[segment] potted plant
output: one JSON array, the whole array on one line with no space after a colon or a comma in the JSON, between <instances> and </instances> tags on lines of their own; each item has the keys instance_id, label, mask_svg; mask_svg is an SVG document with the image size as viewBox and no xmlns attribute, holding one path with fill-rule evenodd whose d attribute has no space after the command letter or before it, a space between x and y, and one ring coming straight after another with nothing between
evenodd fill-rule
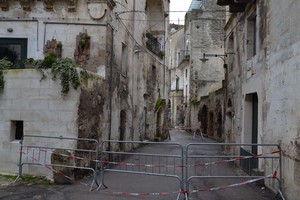
<instances>
[{"instance_id":1,"label":"potted plant","mask_svg":"<svg viewBox=\"0 0 300 200\"><path fill-rule=\"evenodd\" d=\"M32 58L27 58L26 60L25 58L24 64L25 68L31 69L34 68L34 59Z\"/></svg>"}]
</instances>

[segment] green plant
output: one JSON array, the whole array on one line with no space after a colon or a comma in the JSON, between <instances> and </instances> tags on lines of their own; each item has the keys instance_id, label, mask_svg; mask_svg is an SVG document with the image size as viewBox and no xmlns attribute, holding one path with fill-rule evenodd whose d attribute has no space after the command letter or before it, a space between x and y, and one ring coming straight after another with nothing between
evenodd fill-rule
<instances>
[{"instance_id":1,"label":"green plant","mask_svg":"<svg viewBox=\"0 0 300 200\"><path fill-rule=\"evenodd\" d=\"M56 79L56 76L59 75L61 82L61 88L62 86L61 92L62 96L65 96L69 91L70 86L68 85L71 83L74 89L77 89L80 84L79 76L76 69L77 65L69 58L61 58L63 59L58 59L54 62L52 66L51 71L53 75L53 79Z\"/></svg>"},{"instance_id":2,"label":"green plant","mask_svg":"<svg viewBox=\"0 0 300 200\"><path fill-rule=\"evenodd\" d=\"M54 62L56 61L57 57L55 54L49 54L49 55L45 57L41 64L41 67L45 69L50 68L51 68Z\"/></svg>"},{"instance_id":3,"label":"green plant","mask_svg":"<svg viewBox=\"0 0 300 200\"><path fill-rule=\"evenodd\" d=\"M162 59L165 55L166 54L162 51L159 51L159 55Z\"/></svg>"},{"instance_id":4,"label":"green plant","mask_svg":"<svg viewBox=\"0 0 300 200\"><path fill-rule=\"evenodd\" d=\"M85 39L89 39L87 40L91 39L91 36L90 35L86 35L85 38Z\"/></svg>"},{"instance_id":5,"label":"green plant","mask_svg":"<svg viewBox=\"0 0 300 200\"><path fill-rule=\"evenodd\" d=\"M41 80L45 79L47 77L43 70L43 69L47 69L52 67L53 63L55 62L57 58L55 54L50 54L47 56L42 60L36 60L33 62L33 66L34 65L36 70L40 72L42 76Z\"/></svg>"},{"instance_id":6,"label":"green plant","mask_svg":"<svg viewBox=\"0 0 300 200\"><path fill-rule=\"evenodd\" d=\"M4 70L7 69L13 65L12 61L11 63L7 58L4 58L0 59L0 91L3 90L5 82L4 79Z\"/></svg>"},{"instance_id":7,"label":"green plant","mask_svg":"<svg viewBox=\"0 0 300 200\"><path fill-rule=\"evenodd\" d=\"M18 177L16 175L4 174L0 174L0 176L5 178L7 180L14 180Z\"/></svg>"},{"instance_id":8,"label":"green plant","mask_svg":"<svg viewBox=\"0 0 300 200\"><path fill-rule=\"evenodd\" d=\"M25 63L28 63L33 64L34 63L34 59L32 58L27 58L26 60L25 58Z\"/></svg>"},{"instance_id":9,"label":"green plant","mask_svg":"<svg viewBox=\"0 0 300 200\"><path fill-rule=\"evenodd\" d=\"M56 46L56 48L57 48L61 49L63 46L61 42L58 42Z\"/></svg>"},{"instance_id":10,"label":"green plant","mask_svg":"<svg viewBox=\"0 0 300 200\"><path fill-rule=\"evenodd\" d=\"M83 46L86 44L85 40L80 40L79 43L82 47Z\"/></svg>"},{"instance_id":11,"label":"green plant","mask_svg":"<svg viewBox=\"0 0 300 200\"><path fill-rule=\"evenodd\" d=\"M190 59L190 55L185 55L184 58L185 60L189 60Z\"/></svg>"},{"instance_id":12,"label":"green plant","mask_svg":"<svg viewBox=\"0 0 300 200\"><path fill-rule=\"evenodd\" d=\"M158 98L155 105L155 111L157 111L160 107L162 105L163 99L162 98Z\"/></svg>"}]
</instances>

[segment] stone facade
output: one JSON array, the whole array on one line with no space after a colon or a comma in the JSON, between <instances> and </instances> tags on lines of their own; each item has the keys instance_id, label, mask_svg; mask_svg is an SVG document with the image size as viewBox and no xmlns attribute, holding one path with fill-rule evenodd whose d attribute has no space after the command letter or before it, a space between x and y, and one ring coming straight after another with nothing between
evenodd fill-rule
<instances>
[{"instance_id":1,"label":"stone facade","mask_svg":"<svg viewBox=\"0 0 300 200\"><path fill-rule=\"evenodd\" d=\"M198 114L202 108L197 106L202 105L201 98L209 95L209 94L222 88L222 82L224 79L224 71L222 59L217 57L209 58L205 63L201 60L204 54L213 54L224 55L224 33L223 28L225 24L225 9L217 5L215 0L203 0L201 4L200 8L191 10L186 16L185 33L185 42L188 46L185 48L190 50L190 55L189 66L184 69L185 76L187 76L183 93L186 94L185 119L184 123L186 127L192 127L198 124ZM213 131L209 135L216 135ZM207 121L210 116L205 116ZM211 12L215 10L218 12Z\"/></svg>"},{"instance_id":2,"label":"stone facade","mask_svg":"<svg viewBox=\"0 0 300 200\"><path fill-rule=\"evenodd\" d=\"M169 68L171 75L171 89L170 93L171 109L171 117L170 121L172 126L183 124L183 86L184 88L182 71L180 67L180 66L183 62L188 61L189 52L185 50L184 49L184 27L179 25L178 24L177 31L175 28L171 29L171 33L169 41L170 41L170 45L169 52L170 50L169 63Z\"/></svg>"},{"instance_id":3,"label":"stone facade","mask_svg":"<svg viewBox=\"0 0 300 200\"><path fill-rule=\"evenodd\" d=\"M1 149L0 172L17 172L18 155L9 152L17 152L19 143L14 137L12 131L12 121L24 121L23 134L30 134L92 138L100 141L108 139L133 140L153 139L166 122L167 108L165 104L155 111L155 104L160 99L168 99L168 71L166 67L169 61L163 56L167 43L164 39L168 37L167 32L169 1L157 0L119 1L117 5L113 0L91 1L87 0L65 1L44 1L1 1L0 36L0 45L5 44L9 41L22 39L19 61L26 58L41 59L50 54L57 51L58 46L62 58L70 57L74 60L83 68L93 75L87 80L81 80L81 85L79 89L70 91L64 98L60 94L60 84L49 77L39 83L41 78L35 69L12 69L5 71L4 77L5 83L4 89L0 94L0 105L1 111L0 125ZM54 40L62 45L50 47ZM29 170L24 173L39 174L37 171ZM153 26L155 20L160 20L160 24ZM124 146L125 150L129 150L132 146ZM15 68L25 68L21 64ZM116 150L121 147L116 146L111 148ZM132 10L145 11L144 13L138 12ZM158 48L158 52L152 50Z\"/></svg>"},{"instance_id":4,"label":"stone facade","mask_svg":"<svg viewBox=\"0 0 300 200\"><path fill-rule=\"evenodd\" d=\"M225 27L226 33L226 51L233 51L235 55L229 55L226 60L228 64L226 75L226 94L225 103L226 119L224 124L226 137L226 142L245 143L274 144L280 145L283 151L283 166L282 170L283 184L283 191L288 199L298 199L300 194L299 175L299 118L299 108L300 97L298 92L297 79L300 75L299 66L299 50L300 40L298 32L299 30L299 16L297 12L300 7L300 2L296 0L278 1L265 1L261 0L255 1L245 1L241 4L218 0L219 5L229 5L229 10L237 12L231 15ZM270 163L264 163L261 161L258 166L266 174L271 173L267 170ZM258 153L269 152L268 148L257 149ZM271 188L275 185L265 183Z\"/></svg>"}]
</instances>

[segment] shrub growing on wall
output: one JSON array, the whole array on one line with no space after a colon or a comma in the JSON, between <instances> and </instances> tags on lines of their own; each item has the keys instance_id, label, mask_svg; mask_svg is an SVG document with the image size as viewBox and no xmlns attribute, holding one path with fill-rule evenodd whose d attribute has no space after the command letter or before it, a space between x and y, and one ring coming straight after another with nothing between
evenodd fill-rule
<instances>
[{"instance_id":1,"label":"shrub growing on wall","mask_svg":"<svg viewBox=\"0 0 300 200\"><path fill-rule=\"evenodd\" d=\"M0 91L3 90L5 82L4 79L4 70L7 69L13 65L14 64L5 58L1 58L3 59L0 59Z\"/></svg>"}]
</instances>

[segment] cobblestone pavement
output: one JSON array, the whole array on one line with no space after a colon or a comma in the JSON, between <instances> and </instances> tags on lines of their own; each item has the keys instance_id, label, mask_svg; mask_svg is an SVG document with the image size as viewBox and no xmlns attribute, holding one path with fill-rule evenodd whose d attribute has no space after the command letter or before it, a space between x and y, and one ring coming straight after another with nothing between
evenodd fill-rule
<instances>
[{"instance_id":1,"label":"cobblestone pavement","mask_svg":"<svg viewBox=\"0 0 300 200\"><path fill-rule=\"evenodd\" d=\"M40 182L34 182L24 183L21 181L8 185L11 181L0 178L0 200L82 200L97 200L101 199L106 200L125 200L144 199L175 200L178 194L174 193L147 196L147 195L136 196L122 195L113 195L107 190L95 191L89 192L89 187L81 184L65 185L47 185ZM169 192L178 191L179 185L178 181L167 177L160 177L135 175L111 173L106 176L106 183L111 191L126 192ZM275 199L275 194L263 187L258 187L255 183L247 185L222 190L206 192L199 192L189 195L189 199L192 200L196 199L203 200L266 200ZM193 139L192 134L187 132L173 129L171 132L171 142L177 142L184 146L190 143L201 142L215 142L205 137L204 141L198 136ZM201 181L196 181L191 183L190 189L198 189L199 186L204 187L208 187L212 184L211 180ZM227 184L226 180L216 182L221 185L225 185ZM231 170L234 174L234 169L224 168L221 170ZM84 183L91 183L91 179L86 179ZM169 149L160 149L162 151L173 151ZM184 199L182 195L180 199ZM157 151L158 149L154 149L152 150Z\"/></svg>"}]
</instances>

